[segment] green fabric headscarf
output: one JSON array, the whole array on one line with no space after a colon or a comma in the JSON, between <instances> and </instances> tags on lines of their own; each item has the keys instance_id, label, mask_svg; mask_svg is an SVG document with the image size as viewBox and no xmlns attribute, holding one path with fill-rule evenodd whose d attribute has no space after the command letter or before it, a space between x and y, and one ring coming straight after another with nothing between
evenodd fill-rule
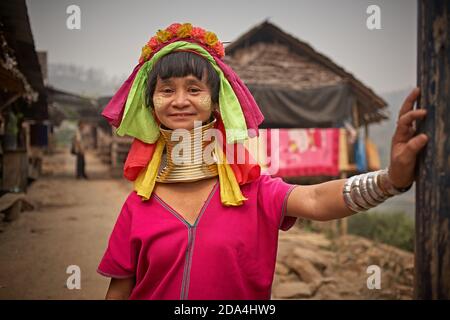
<instances>
[{"instance_id":1,"label":"green fabric headscarf","mask_svg":"<svg viewBox=\"0 0 450 320\"><path fill-rule=\"evenodd\" d=\"M226 139L228 143L242 142L248 138L247 128L243 112L237 97L228 81L210 53L199 45L188 42L181 41L177 41L166 46L159 51L148 61L144 63L135 78L130 91L128 95L122 120L120 125L117 129L117 134L120 136L128 135L136 138L146 143L155 143L160 135L159 128L157 123L145 102L145 94L148 75L156 62L164 56L176 50L193 50L197 52L210 62L219 75L220 81L219 100L220 112L226 131Z\"/></svg>"}]
</instances>

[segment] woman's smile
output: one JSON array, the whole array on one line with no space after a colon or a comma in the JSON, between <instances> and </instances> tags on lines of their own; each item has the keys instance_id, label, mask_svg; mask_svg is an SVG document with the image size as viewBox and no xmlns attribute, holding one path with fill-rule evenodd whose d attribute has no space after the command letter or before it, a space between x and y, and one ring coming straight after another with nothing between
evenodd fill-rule
<instances>
[{"instance_id":1,"label":"woman's smile","mask_svg":"<svg viewBox=\"0 0 450 320\"><path fill-rule=\"evenodd\" d=\"M188 113L184 112L182 113L175 113L168 115L171 117L179 118L183 118L191 116L195 116L197 114L195 113Z\"/></svg>"}]
</instances>

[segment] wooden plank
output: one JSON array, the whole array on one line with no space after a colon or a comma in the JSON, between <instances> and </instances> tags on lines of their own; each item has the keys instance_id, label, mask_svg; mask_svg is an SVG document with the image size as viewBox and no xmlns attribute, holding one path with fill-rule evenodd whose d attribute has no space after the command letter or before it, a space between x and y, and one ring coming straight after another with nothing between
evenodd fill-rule
<instances>
[{"instance_id":1,"label":"wooden plank","mask_svg":"<svg viewBox=\"0 0 450 320\"><path fill-rule=\"evenodd\" d=\"M418 167L418 176L416 188L416 228L415 273L415 298L420 299L450 299L450 155L450 66L450 4L448 0L418 0L418 85L421 89L421 95L419 106L428 109L427 118L418 127L418 132L426 132L430 138L424 152L419 156Z\"/></svg>"},{"instance_id":2,"label":"wooden plank","mask_svg":"<svg viewBox=\"0 0 450 320\"><path fill-rule=\"evenodd\" d=\"M28 170L28 158L26 150L15 150L13 151L5 150L3 156L3 185L1 186L3 190L16 191L14 192L21 191L21 192L26 191L27 186Z\"/></svg>"},{"instance_id":3,"label":"wooden plank","mask_svg":"<svg viewBox=\"0 0 450 320\"><path fill-rule=\"evenodd\" d=\"M35 206L26 199L26 195L23 193L7 193L0 197L0 212L4 212L5 216L4 220L8 222L12 221L18 218L21 211L28 210L33 210Z\"/></svg>"},{"instance_id":4,"label":"wooden plank","mask_svg":"<svg viewBox=\"0 0 450 320\"><path fill-rule=\"evenodd\" d=\"M25 194L23 193L7 193L0 197L0 212L2 212L6 210L12 206L15 202L25 199Z\"/></svg>"}]
</instances>

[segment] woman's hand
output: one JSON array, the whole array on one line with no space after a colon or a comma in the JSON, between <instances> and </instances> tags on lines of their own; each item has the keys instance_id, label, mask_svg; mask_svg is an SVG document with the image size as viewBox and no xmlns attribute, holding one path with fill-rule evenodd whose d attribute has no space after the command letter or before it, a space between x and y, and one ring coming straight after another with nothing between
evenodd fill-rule
<instances>
[{"instance_id":1,"label":"woman's hand","mask_svg":"<svg viewBox=\"0 0 450 320\"><path fill-rule=\"evenodd\" d=\"M420 151L427 144L429 137L423 133L416 136L414 121L422 119L426 116L426 109L421 109L413 110L414 103L416 102L420 94L420 88L415 88L408 96L404 102L399 113L396 130L393 136L391 146L391 152L389 170L389 177L393 185L397 188L405 188L410 186L415 180L415 168L417 156Z\"/></svg>"}]
</instances>

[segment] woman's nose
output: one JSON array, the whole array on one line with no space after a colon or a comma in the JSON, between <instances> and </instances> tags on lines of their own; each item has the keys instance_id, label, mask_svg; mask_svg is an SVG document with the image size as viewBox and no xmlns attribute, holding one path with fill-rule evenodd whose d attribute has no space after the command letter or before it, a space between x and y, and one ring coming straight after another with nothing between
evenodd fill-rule
<instances>
[{"instance_id":1,"label":"woman's nose","mask_svg":"<svg viewBox=\"0 0 450 320\"><path fill-rule=\"evenodd\" d=\"M178 92L177 92L174 98L173 105L175 107L181 108L185 107L189 105L188 96L186 92L180 91Z\"/></svg>"}]
</instances>

